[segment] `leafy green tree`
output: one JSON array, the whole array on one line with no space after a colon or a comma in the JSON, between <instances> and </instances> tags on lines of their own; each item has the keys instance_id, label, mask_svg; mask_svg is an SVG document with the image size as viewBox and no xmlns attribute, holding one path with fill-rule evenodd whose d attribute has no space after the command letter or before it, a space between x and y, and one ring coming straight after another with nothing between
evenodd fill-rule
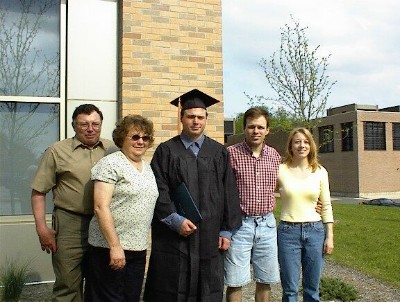
<instances>
[{"instance_id":1,"label":"leafy green tree","mask_svg":"<svg viewBox=\"0 0 400 302\"><path fill-rule=\"evenodd\" d=\"M282 107L277 107L279 108L271 112L271 118L270 129L273 131L284 131L288 132L293 129L293 128L301 125L302 123L286 110Z\"/></svg>"},{"instance_id":2,"label":"leafy green tree","mask_svg":"<svg viewBox=\"0 0 400 302\"><path fill-rule=\"evenodd\" d=\"M270 118L270 122L269 127L271 132L284 131L289 131L300 123L294 119L287 111L280 107L276 110L267 107L262 105L258 106L256 105L252 105L249 107L260 107L264 109L268 112ZM238 113L235 117L235 134L243 133L243 125L244 113Z\"/></svg>"},{"instance_id":3,"label":"leafy green tree","mask_svg":"<svg viewBox=\"0 0 400 302\"><path fill-rule=\"evenodd\" d=\"M243 133L243 123L244 113L239 113L235 116L234 120L235 126L235 134L238 134Z\"/></svg>"},{"instance_id":4,"label":"leafy green tree","mask_svg":"<svg viewBox=\"0 0 400 302\"><path fill-rule=\"evenodd\" d=\"M318 58L317 53L319 46L311 50L306 33L307 27L301 27L298 21L291 16L293 22L293 26L287 24L282 28L281 37L281 45L279 51L274 52L270 59L262 58L259 64L263 69L266 78L269 84L276 94L276 97L255 96L255 99L262 104L266 101L271 101L279 105L277 112L278 116L290 118L295 124L300 123L302 126L311 127L318 123L318 118L322 116L325 112L326 104L332 88L336 81L331 81L327 74L328 60L330 56Z\"/></svg>"},{"instance_id":5,"label":"leafy green tree","mask_svg":"<svg viewBox=\"0 0 400 302\"><path fill-rule=\"evenodd\" d=\"M295 118L295 116L286 110L281 106L276 109L266 106L262 101L257 98L252 97L248 94L244 93L248 99L248 104L249 108L254 107L260 107L264 109L268 112L270 119L270 125L269 125L271 132L282 131L289 131L295 127L301 125L301 121ZM237 134L243 132L243 121L244 113L238 113L235 118L235 133Z\"/></svg>"}]
</instances>

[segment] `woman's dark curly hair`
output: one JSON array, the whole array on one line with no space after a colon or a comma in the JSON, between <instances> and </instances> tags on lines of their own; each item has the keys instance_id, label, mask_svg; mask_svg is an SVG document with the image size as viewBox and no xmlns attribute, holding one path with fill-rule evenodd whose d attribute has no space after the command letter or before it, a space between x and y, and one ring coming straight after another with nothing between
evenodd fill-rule
<instances>
[{"instance_id":1,"label":"woman's dark curly hair","mask_svg":"<svg viewBox=\"0 0 400 302\"><path fill-rule=\"evenodd\" d=\"M150 136L149 147L151 147L154 141L154 131L153 122L143 116L131 114L126 116L121 119L116 123L116 127L113 131L112 136L114 142L117 147L121 148L124 140L130 130L133 129L139 132L143 132L143 135L147 135Z\"/></svg>"}]
</instances>

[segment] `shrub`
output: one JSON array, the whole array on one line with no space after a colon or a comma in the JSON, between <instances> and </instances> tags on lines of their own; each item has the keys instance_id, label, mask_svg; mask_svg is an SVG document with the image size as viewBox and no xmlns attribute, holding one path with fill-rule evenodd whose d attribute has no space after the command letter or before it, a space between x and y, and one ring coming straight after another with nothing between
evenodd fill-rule
<instances>
[{"instance_id":1,"label":"shrub","mask_svg":"<svg viewBox=\"0 0 400 302\"><path fill-rule=\"evenodd\" d=\"M16 261L7 261L6 267L2 269L0 276L0 280L2 287L2 291L1 295L2 301L18 301L19 298L22 292L23 287L28 275L29 271L29 263L20 264Z\"/></svg>"},{"instance_id":2,"label":"shrub","mask_svg":"<svg viewBox=\"0 0 400 302\"><path fill-rule=\"evenodd\" d=\"M322 277L320 285L320 296L322 300L328 300L339 299L344 302L348 302L356 300L358 298L359 294L356 289L352 286L345 283L338 278Z\"/></svg>"}]
</instances>

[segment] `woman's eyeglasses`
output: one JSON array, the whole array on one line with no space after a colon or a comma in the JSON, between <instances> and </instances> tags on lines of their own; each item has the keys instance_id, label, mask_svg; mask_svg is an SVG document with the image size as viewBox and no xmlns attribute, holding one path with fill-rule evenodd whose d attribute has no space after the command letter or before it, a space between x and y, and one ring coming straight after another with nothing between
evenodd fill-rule
<instances>
[{"instance_id":1,"label":"woman's eyeglasses","mask_svg":"<svg viewBox=\"0 0 400 302\"><path fill-rule=\"evenodd\" d=\"M137 140L142 139L144 143L145 142L149 142L151 138L151 137L147 135L141 136L137 134L135 134L130 137L133 141L139 141Z\"/></svg>"}]
</instances>

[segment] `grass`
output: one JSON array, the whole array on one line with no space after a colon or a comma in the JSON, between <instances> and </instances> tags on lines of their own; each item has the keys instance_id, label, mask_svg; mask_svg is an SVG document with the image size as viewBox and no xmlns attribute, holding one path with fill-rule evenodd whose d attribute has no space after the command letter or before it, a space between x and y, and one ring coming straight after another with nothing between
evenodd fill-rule
<instances>
[{"instance_id":1,"label":"grass","mask_svg":"<svg viewBox=\"0 0 400 302\"><path fill-rule=\"evenodd\" d=\"M18 301L20 296L29 272L29 264L28 262L21 264L17 260L9 261L7 259L7 265L2 268L0 275L0 282L2 287L1 296L1 301Z\"/></svg>"},{"instance_id":2,"label":"grass","mask_svg":"<svg viewBox=\"0 0 400 302\"><path fill-rule=\"evenodd\" d=\"M377 278L389 282L400 289L400 208L377 206L334 204L333 208L335 220L334 230L335 250L332 259L338 263L351 267Z\"/></svg>"},{"instance_id":3,"label":"grass","mask_svg":"<svg viewBox=\"0 0 400 302\"><path fill-rule=\"evenodd\" d=\"M400 289L400 208L380 206L369 206L353 204L333 204L334 217L335 221L334 228L334 242L335 246L334 253L328 257L332 260L347 267L353 268L376 278L387 282ZM278 199L275 214L278 220L280 211L280 203Z\"/></svg>"}]
</instances>

